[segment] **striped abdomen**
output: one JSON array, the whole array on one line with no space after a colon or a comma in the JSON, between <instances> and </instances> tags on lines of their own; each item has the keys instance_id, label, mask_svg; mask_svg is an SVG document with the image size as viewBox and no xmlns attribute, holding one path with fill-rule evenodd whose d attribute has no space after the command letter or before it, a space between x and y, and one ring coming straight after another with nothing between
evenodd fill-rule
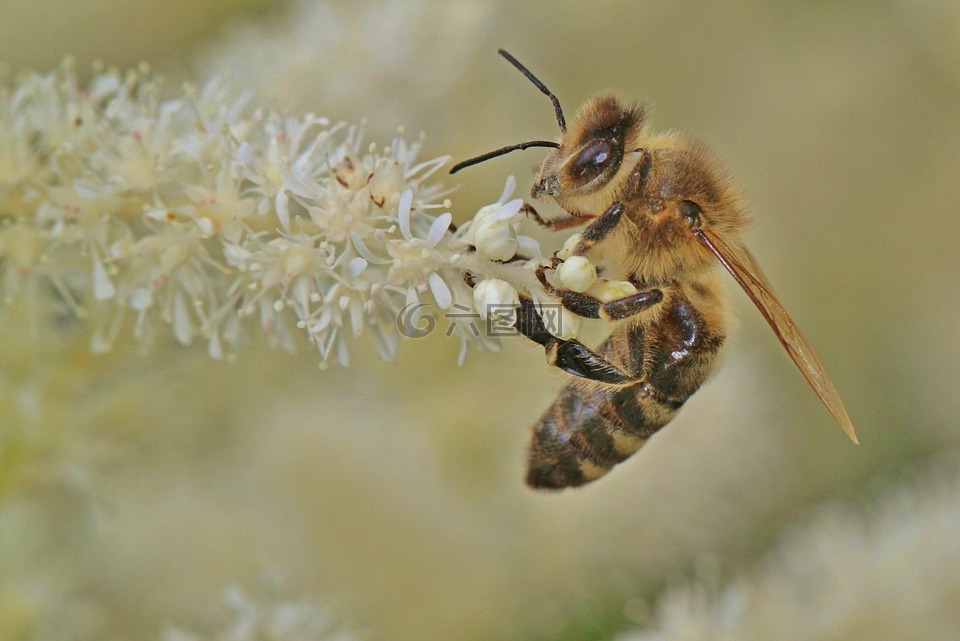
<instances>
[{"instance_id":1,"label":"striped abdomen","mask_svg":"<svg viewBox=\"0 0 960 641\"><path fill-rule=\"evenodd\" d=\"M637 324L618 326L597 352L637 379L625 385L613 385L575 380L564 387L559 396L534 426L529 455L528 484L540 488L558 488L581 485L599 477L635 452L660 428L672 419L678 409L708 376L724 338L723 327L710 327L704 316L683 296L675 293L655 323L645 328Z\"/></svg>"}]
</instances>

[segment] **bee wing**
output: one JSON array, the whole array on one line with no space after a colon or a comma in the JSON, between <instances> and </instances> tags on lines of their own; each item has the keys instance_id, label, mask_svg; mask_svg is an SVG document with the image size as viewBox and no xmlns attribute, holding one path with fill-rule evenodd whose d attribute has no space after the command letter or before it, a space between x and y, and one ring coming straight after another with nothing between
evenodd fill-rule
<instances>
[{"instance_id":1,"label":"bee wing","mask_svg":"<svg viewBox=\"0 0 960 641\"><path fill-rule=\"evenodd\" d=\"M858 442L854 429L840 397L809 342L784 308L749 250L743 245L731 246L717 233L707 228L697 228L694 232L698 238L717 258L746 292L767 321L790 356L808 382L843 430L854 443Z\"/></svg>"}]
</instances>

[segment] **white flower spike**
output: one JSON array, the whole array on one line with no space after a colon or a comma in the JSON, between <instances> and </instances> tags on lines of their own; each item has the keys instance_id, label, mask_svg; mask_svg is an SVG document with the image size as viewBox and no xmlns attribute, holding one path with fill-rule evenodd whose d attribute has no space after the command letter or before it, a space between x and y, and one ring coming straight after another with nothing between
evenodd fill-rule
<instances>
[{"instance_id":1,"label":"white flower spike","mask_svg":"<svg viewBox=\"0 0 960 641\"><path fill-rule=\"evenodd\" d=\"M178 98L162 99L159 80L139 73L100 72L84 89L68 64L55 73L23 75L13 85L1 80L0 134L0 217L0 323L15 316L14 307L28 310L33 328L48 326L42 311L65 308L91 321L91 348L106 352L125 326L124 317L133 312L133 337L146 344L165 331L184 345L200 339L214 358L225 358L252 333L264 332L274 344L293 351L301 334L317 349L322 361L349 362L347 339L370 333L382 357L395 355L407 319L425 318L420 306L402 320L406 308L431 303L441 310L472 308L485 316L490 305L517 306L520 291L538 300L550 299L533 274L542 253L536 239L520 234L523 200L510 199L517 182L509 176L498 199L457 230L450 212L449 189L431 178L449 158L418 159L422 144L398 136L383 147L363 143L363 129L310 115L290 116L231 89L218 77ZM462 341L461 360L468 345L495 350L498 340L461 323L449 330ZM589 268L583 264L580 271L565 268L571 289L589 287ZM37 304L36 292L48 292L48 305Z\"/></svg>"}]
</instances>

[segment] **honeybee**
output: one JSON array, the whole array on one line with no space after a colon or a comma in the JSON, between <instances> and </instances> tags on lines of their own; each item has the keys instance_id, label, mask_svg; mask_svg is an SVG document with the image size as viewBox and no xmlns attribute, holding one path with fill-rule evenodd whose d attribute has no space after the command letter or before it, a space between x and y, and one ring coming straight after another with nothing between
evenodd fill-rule
<instances>
[{"instance_id":1,"label":"honeybee","mask_svg":"<svg viewBox=\"0 0 960 641\"><path fill-rule=\"evenodd\" d=\"M529 141L505 147L456 164L450 173L513 151L534 147L550 147L538 170L530 197L557 203L567 213L563 218L543 219L528 205L527 212L538 224L555 231L589 223L563 257L556 255L536 272L541 284L571 312L582 317L616 321L608 338L595 350L574 339L563 340L549 333L532 299L522 297L516 324L518 331L545 348L548 363L573 376L533 427L526 483L536 488L561 488L581 485L600 477L638 450L651 436L672 419L683 404L708 378L727 336L728 322L724 311L716 264L720 263L749 295L805 378L844 431L856 444L857 438L842 401L807 339L788 314L741 238L747 223L739 192L718 159L699 140L674 132L651 133L645 126L647 111L642 105L627 105L611 94L588 100L568 128L558 98L513 56L501 49L500 53L552 101L560 131L559 141ZM602 255L607 269L633 284L637 292L607 302L593 295L555 286L547 274L571 256L582 256L595 247Z\"/></svg>"}]
</instances>

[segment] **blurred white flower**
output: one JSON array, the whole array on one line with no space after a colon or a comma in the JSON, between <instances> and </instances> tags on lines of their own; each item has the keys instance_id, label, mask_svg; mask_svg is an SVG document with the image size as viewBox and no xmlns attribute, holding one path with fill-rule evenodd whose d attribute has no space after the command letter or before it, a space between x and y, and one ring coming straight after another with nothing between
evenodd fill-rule
<instances>
[{"instance_id":1,"label":"blurred white flower","mask_svg":"<svg viewBox=\"0 0 960 641\"><path fill-rule=\"evenodd\" d=\"M579 231L568 237L557 254L558 257L565 260L571 257L575 249L580 242L582 235Z\"/></svg>"},{"instance_id":2,"label":"blurred white flower","mask_svg":"<svg viewBox=\"0 0 960 641\"><path fill-rule=\"evenodd\" d=\"M960 609L956 608L960 587L960 478L955 468L946 475L934 476L930 481L893 492L866 515L853 508L830 508L807 529L795 532L772 557L719 590L710 585L696 585L669 593L660 603L650 629L620 637L621 641L716 640L852 641L955 640L960 626Z\"/></svg>"},{"instance_id":3,"label":"blurred white flower","mask_svg":"<svg viewBox=\"0 0 960 641\"><path fill-rule=\"evenodd\" d=\"M358 638L337 625L327 608L315 600L302 596L294 597L280 593L276 586L267 585L252 594L238 586L228 586L223 592L223 600L226 611L217 623L199 632L172 627L163 630L162 641L348 641Z\"/></svg>"},{"instance_id":4,"label":"blurred white flower","mask_svg":"<svg viewBox=\"0 0 960 641\"><path fill-rule=\"evenodd\" d=\"M243 85L267 96L277 96L293 106L323 105L327 113L342 115L365 114L377 132L389 131L385 123L402 122L440 134L462 123L456 111L448 108L452 87L466 81L465 72L487 34L498 28L499 2L475 2L471 0L449 0L439 12L436 3L428 0L396 0L392 2L333 2L329 0L296 0L286 4L268 20L257 18L230 26L214 42L203 47L196 61L204 76L230 74ZM371 96L389 96L389 99L371 100Z\"/></svg>"}]
</instances>

